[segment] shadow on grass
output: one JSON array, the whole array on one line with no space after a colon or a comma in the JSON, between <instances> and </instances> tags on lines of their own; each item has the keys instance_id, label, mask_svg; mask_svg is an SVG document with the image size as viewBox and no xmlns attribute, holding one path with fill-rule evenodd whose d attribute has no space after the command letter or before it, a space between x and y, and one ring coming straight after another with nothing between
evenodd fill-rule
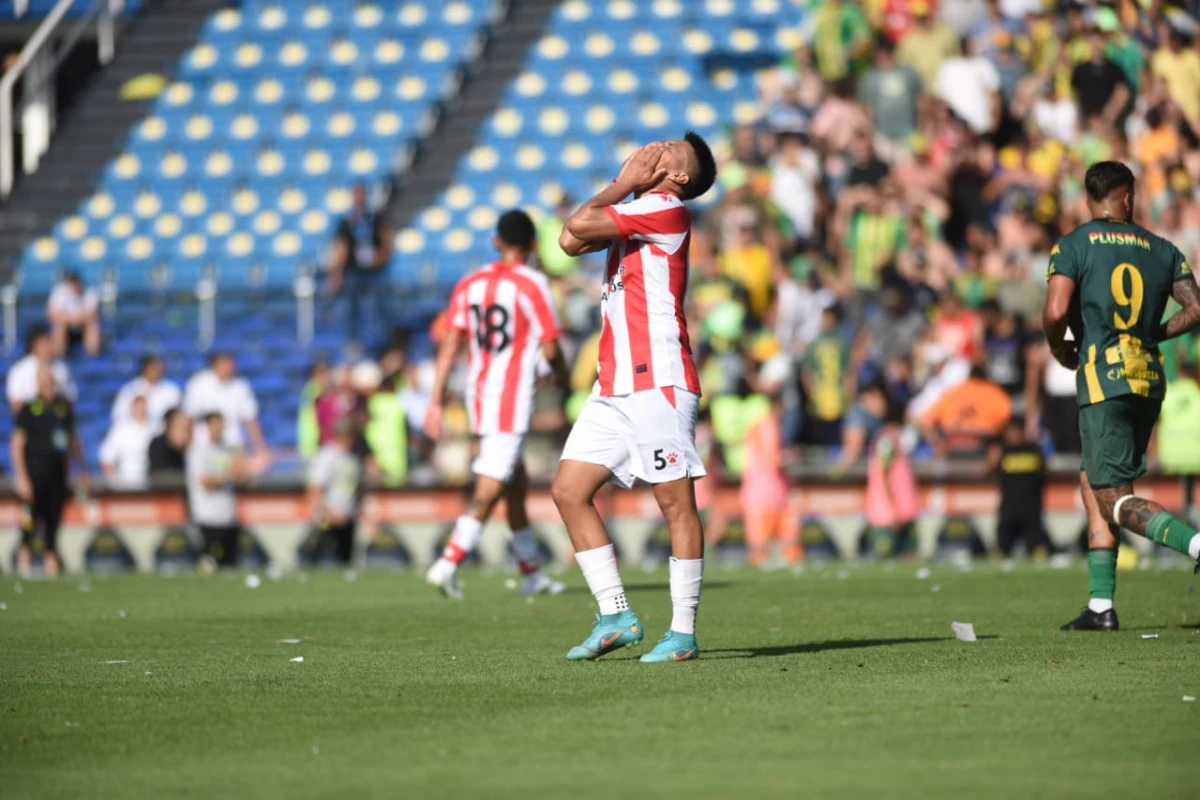
<instances>
[{"instance_id":1,"label":"shadow on grass","mask_svg":"<svg viewBox=\"0 0 1200 800\"><path fill-rule=\"evenodd\" d=\"M645 583L627 583L623 586L626 592L633 591L669 591L670 587L669 582L665 581ZM732 585L730 582L717 580L705 580L703 584L703 591L708 591L724 589Z\"/></svg>"},{"instance_id":2,"label":"shadow on grass","mask_svg":"<svg viewBox=\"0 0 1200 800\"><path fill-rule=\"evenodd\" d=\"M707 658L717 653L716 658L743 658L774 657L837 650L895 646L899 645L936 643L956 640L951 636L935 637L876 639L851 639L829 640L774 646L712 649L702 650L702 658ZM978 636L979 640L999 638L992 635Z\"/></svg>"}]
</instances>

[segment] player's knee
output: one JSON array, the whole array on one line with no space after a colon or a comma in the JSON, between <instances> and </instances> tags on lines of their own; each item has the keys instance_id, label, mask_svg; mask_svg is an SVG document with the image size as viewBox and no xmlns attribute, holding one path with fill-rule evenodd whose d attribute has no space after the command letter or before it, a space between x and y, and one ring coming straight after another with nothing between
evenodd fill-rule
<instances>
[{"instance_id":1,"label":"player's knee","mask_svg":"<svg viewBox=\"0 0 1200 800\"><path fill-rule=\"evenodd\" d=\"M655 492L660 510L665 520L669 523L685 520L696 515L695 506L690 493L685 487L673 485L661 488Z\"/></svg>"},{"instance_id":2,"label":"player's knee","mask_svg":"<svg viewBox=\"0 0 1200 800\"><path fill-rule=\"evenodd\" d=\"M561 473L556 476L551 485L551 497L560 513L566 512L587 505L591 500L577 486L573 486L570 481L564 479Z\"/></svg>"}]
</instances>

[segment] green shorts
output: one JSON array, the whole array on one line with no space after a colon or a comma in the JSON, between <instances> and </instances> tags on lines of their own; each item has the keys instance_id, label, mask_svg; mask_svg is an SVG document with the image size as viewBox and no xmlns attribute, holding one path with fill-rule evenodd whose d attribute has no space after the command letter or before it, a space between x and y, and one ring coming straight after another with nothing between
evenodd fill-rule
<instances>
[{"instance_id":1,"label":"green shorts","mask_svg":"<svg viewBox=\"0 0 1200 800\"><path fill-rule=\"evenodd\" d=\"M1134 395L1124 395L1079 408L1079 425L1082 444L1082 466L1093 489L1109 488L1131 483L1146 472L1145 454L1162 405L1161 400L1154 400Z\"/></svg>"}]
</instances>

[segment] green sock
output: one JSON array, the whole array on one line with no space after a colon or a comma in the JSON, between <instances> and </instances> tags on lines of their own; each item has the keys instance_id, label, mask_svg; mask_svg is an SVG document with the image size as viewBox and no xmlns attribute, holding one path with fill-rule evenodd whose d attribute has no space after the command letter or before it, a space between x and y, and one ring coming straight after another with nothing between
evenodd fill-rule
<instances>
[{"instance_id":1,"label":"green sock","mask_svg":"<svg viewBox=\"0 0 1200 800\"><path fill-rule=\"evenodd\" d=\"M1090 548L1087 555L1089 582L1089 597L1096 599L1113 600L1115 595L1117 552L1117 548Z\"/></svg>"},{"instance_id":2,"label":"green sock","mask_svg":"<svg viewBox=\"0 0 1200 800\"><path fill-rule=\"evenodd\" d=\"M1147 525L1145 536L1154 542L1165 546L1187 555L1190 542L1197 532L1165 510L1154 515Z\"/></svg>"}]
</instances>

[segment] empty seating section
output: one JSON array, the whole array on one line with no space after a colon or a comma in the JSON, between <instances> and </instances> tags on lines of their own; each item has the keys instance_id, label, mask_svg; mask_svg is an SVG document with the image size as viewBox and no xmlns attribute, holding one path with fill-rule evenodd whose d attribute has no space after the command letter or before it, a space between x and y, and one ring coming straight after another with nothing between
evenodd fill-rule
<instances>
[{"instance_id":1,"label":"empty seating section","mask_svg":"<svg viewBox=\"0 0 1200 800\"><path fill-rule=\"evenodd\" d=\"M556 9L546 34L528 55L522 73L508 88L498 109L485 124L473 149L460 161L454 179L433 205L423 210L398 237L398 252L415 279L433 274L446 287L468 266L490 258L490 230L499 211L516 205L541 212L551 208L564 191L579 201L613 178L624 158L639 144L660 138L679 138L688 127L709 138L734 121L750 121L756 114L753 70L797 44L802 11L798 3L788 0L567 0Z\"/></svg>"},{"instance_id":2,"label":"empty seating section","mask_svg":"<svg viewBox=\"0 0 1200 800\"><path fill-rule=\"evenodd\" d=\"M23 253L20 264L24 290L45 290L63 267L80 269L89 283L110 272L128 290L157 285L188 287L209 269L223 286L290 283L299 265L314 261L323 252L338 216L348 209L352 183L377 184L394 171L408 144L420 135L457 69L473 54L498 0L451 0L447 2L361 2L321 0L312 3L247 0L240 7L221 10L210 18L200 42L181 58L174 77L149 114L130 134L123 152L106 167L94 194Z\"/></svg>"}]
</instances>

